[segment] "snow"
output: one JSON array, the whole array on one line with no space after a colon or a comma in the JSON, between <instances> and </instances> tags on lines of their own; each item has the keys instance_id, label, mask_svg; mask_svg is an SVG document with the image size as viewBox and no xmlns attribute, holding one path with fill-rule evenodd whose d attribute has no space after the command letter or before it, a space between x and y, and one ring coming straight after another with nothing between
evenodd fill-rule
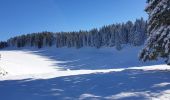
<instances>
[{"instance_id":1,"label":"snow","mask_svg":"<svg viewBox=\"0 0 170 100\"><path fill-rule=\"evenodd\" d=\"M123 99L129 97L136 97L145 96L145 99L150 100L169 100L170 96L170 90L165 90L167 91L162 91L162 92L158 94L159 93L149 93L149 91L143 92L123 92L119 94L113 95L109 97L105 97L108 99L113 100L118 100Z\"/></svg>"},{"instance_id":2,"label":"snow","mask_svg":"<svg viewBox=\"0 0 170 100\"><path fill-rule=\"evenodd\" d=\"M4 76L8 74L4 69L0 67L0 77Z\"/></svg>"},{"instance_id":3,"label":"snow","mask_svg":"<svg viewBox=\"0 0 170 100\"><path fill-rule=\"evenodd\" d=\"M99 98L101 96L96 96L92 94L82 94L79 99L80 100L82 100L90 98Z\"/></svg>"},{"instance_id":4,"label":"snow","mask_svg":"<svg viewBox=\"0 0 170 100\"><path fill-rule=\"evenodd\" d=\"M36 55L32 54L31 52L17 51L4 51L0 52L2 56L2 58L0 62L1 62L1 66L2 66L4 70L8 72L8 75L12 76L15 75L27 75L36 74L49 73L54 72L56 67L54 68L53 66L55 62L55 61L50 60L46 58Z\"/></svg>"},{"instance_id":5,"label":"snow","mask_svg":"<svg viewBox=\"0 0 170 100\"><path fill-rule=\"evenodd\" d=\"M135 97L133 96L137 97L138 96L137 93L126 92L122 92L122 93L114 95L107 97L106 98L106 99L110 99L115 100L121 99L129 97L133 97L131 96Z\"/></svg>"},{"instance_id":6,"label":"snow","mask_svg":"<svg viewBox=\"0 0 170 100\"><path fill-rule=\"evenodd\" d=\"M30 78L35 79L46 79L65 76L78 75L85 74L100 73L104 73L121 71L130 69L133 70L137 69L140 70L169 70L170 68L169 66L163 65L156 65L140 67L139 66L145 65L145 63L141 63L137 58L137 51L140 47L136 49L136 48L131 49L131 47L126 47L125 50L120 51L120 52L111 48L98 49L90 48L85 48L77 50L78 49L70 48L72 49L64 48L60 49L52 48L47 48L39 50L31 50L27 49L23 50L10 50L0 51L0 53L2 56L1 62L0 64L3 68L8 74L0 78L0 80L11 80L26 79ZM125 57L125 56L127 52L126 50L128 50L128 54L132 57L131 58ZM155 64L155 62L151 63L146 63L149 64ZM136 52L136 55L132 54Z\"/></svg>"},{"instance_id":7,"label":"snow","mask_svg":"<svg viewBox=\"0 0 170 100\"><path fill-rule=\"evenodd\" d=\"M170 85L170 83L169 82L166 82L162 83L156 84L152 87L165 87L169 85Z\"/></svg>"},{"instance_id":8,"label":"snow","mask_svg":"<svg viewBox=\"0 0 170 100\"><path fill-rule=\"evenodd\" d=\"M137 59L138 53L142 47L123 46L123 50L118 51L113 48L100 48L102 49L88 48L88 47L80 49L70 48L62 48L58 49L53 47L49 48L37 49L33 48L11 49L1 50L0 53L2 57L0 61L0 65L3 71L9 72L5 75L0 77L0 97L4 100L65 100L106 100L123 99L127 100L132 99L138 100L144 99L148 100L152 99L155 100L164 99L162 100L170 99L170 80L169 75L170 66L164 65L162 61L154 61L145 63L141 62Z\"/></svg>"}]
</instances>

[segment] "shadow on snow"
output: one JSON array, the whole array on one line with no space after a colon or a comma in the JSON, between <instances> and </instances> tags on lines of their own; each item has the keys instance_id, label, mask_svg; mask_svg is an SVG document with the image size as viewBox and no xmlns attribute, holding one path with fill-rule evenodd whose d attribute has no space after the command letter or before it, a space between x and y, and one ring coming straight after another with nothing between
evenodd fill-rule
<instances>
[{"instance_id":1,"label":"shadow on snow","mask_svg":"<svg viewBox=\"0 0 170 100\"><path fill-rule=\"evenodd\" d=\"M4 81L0 82L0 96L2 100L78 100L89 100L93 99L98 100L111 100L115 99L128 100L134 98L132 99L138 100L150 98L150 96L155 96L154 94L160 93L163 91L170 89L170 85L169 84L162 86L156 86L155 84L165 83L170 83L170 72L168 71L149 71L131 70L128 70L120 72L115 72L103 74L95 74L83 75L73 76L61 77L52 79L44 80L32 80L26 79L28 80L12 81Z\"/></svg>"},{"instance_id":2,"label":"shadow on snow","mask_svg":"<svg viewBox=\"0 0 170 100\"><path fill-rule=\"evenodd\" d=\"M142 47L130 47L126 46L126 47L122 49L124 50L118 51L113 48L103 48L99 49L93 48L87 48L89 47L79 49L71 48L55 48L55 47L39 49L22 49L20 50L26 51L48 58L49 60L58 61L54 66L58 66L64 69L78 70L81 69L89 69L93 70L98 69L104 69L121 68L136 67L145 66L156 65L164 63L163 61L155 61L145 62L139 61L138 57L139 51L140 51Z\"/></svg>"}]
</instances>

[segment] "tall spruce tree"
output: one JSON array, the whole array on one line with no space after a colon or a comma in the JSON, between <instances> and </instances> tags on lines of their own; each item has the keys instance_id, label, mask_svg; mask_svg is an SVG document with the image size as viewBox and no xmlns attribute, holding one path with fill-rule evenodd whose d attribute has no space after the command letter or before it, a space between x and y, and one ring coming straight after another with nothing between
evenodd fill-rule
<instances>
[{"instance_id":1,"label":"tall spruce tree","mask_svg":"<svg viewBox=\"0 0 170 100\"><path fill-rule=\"evenodd\" d=\"M146 12L149 14L148 29L147 28L149 38L148 39L145 47L140 54L140 59L142 59L144 61L151 60L155 60L161 57L166 59L167 64L170 64L170 0L147 0L148 6L146 8Z\"/></svg>"}]
</instances>

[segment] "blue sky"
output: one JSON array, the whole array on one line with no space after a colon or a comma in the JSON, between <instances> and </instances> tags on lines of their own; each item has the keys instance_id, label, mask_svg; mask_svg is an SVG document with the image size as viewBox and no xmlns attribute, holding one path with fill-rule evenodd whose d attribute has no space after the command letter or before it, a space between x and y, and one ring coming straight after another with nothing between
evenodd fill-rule
<instances>
[{"instance_id":1,"label":"blue sky","mask_svg":"<svg viewBox=\"0 0 170 100\"><path fill-rule=\"evenodd\" d=\"M144 11L144 8L146 4L146 0L0 0L0 40L5 40L13 36L35 32L48 31L56 32L65 31L87 30L94 28L98 28L104 25L113 24L111 23L127 22L125 21L130 20L134 21L137 17L138 18L144 17L144 19L147 19L147 15Z\"/></svg>"}]
</instances>

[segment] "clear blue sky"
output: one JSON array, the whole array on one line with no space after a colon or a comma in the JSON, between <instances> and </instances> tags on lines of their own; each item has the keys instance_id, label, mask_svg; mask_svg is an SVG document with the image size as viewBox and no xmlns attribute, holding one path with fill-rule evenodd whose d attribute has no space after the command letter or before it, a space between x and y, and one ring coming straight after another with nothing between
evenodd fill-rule
<instances>
[{"instance_id":1,"label":"clear blue sky","mask_svg":"<svg viewBox=\"0 0 170 100\"><path fill-rule=\"evenodd\" d=\"M9 38L10 37L22 34L30 33L34 32L49 31L55 32L64 31L71 31L84 30L94 28L98 28L104 25L113 24L111 23L127 22L125 21L130 20L134 21L137 18L145 17L143 18L147 19L147 15L144 11L146 0L0 0L0 40L5 40Z\"/></svg>"}]
</instances>

